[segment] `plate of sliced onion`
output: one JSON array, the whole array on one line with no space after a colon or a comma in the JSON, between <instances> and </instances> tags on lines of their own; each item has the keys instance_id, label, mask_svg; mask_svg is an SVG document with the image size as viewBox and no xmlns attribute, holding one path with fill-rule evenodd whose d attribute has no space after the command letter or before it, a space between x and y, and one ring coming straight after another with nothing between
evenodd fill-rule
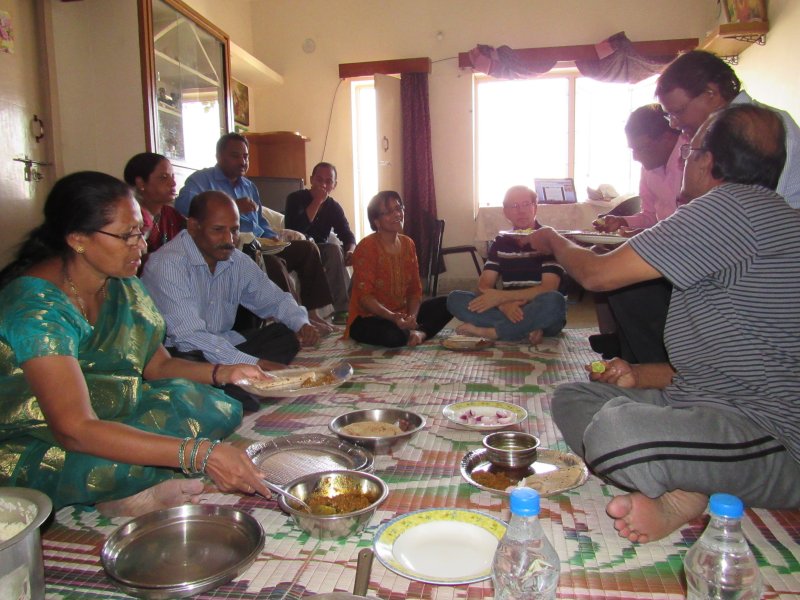
<instances>
[{"instance_id":1,"label":"plate of sliced onion","mask_svg":"<svg viewBox=\"0 0 800 600\"><path fill-rule=\"evenodd\" d=\"M444 416L452 422L470 429L486 431L500 429L518 424L527 418L528 414L526 409L510 403L499 401L463 401L447 405L443 410Z\"/></svg>"}]
</instances>

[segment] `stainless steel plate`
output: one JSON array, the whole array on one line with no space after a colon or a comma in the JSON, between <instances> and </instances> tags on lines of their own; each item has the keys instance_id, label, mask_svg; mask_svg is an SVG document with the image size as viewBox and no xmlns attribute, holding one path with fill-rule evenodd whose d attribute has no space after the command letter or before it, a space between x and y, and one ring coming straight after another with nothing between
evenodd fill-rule
<instances>
[{"instance_id":1,"label":"stainless steel plate","mask_svg":"<svg viewBox=\"0 0 800 600\"><path fill-rule=\"evenodd\" d=\"M140 597L157 599L185 597L214 588L235 578L251 565L264 547L265 537L260 525L251 515L231 507L211 505L184 505L178 507L157 511L135 518L119 528L104 543L101 553L102 564L112 581L125 592Z\"/></svg>"},{"instance_id":2,"label":"stainless steel plate","mask_svg":"<svg viewBox=\"0 0 800 600\"><path fill-rule=\"evenodd\" d=\"M369 472L373 469L374 457L369 451L333 437L320 434L301 434L275 438L265 441L252 444L246 449L248 455L257 467L265 471L270 481L282 486L302 476L324 471L345 469Z\"/></svg>"},{"instance_id":3,"label":"stainless steel plate","mask_svg":"<svg viewBox=\"0 0 800 600\"><path fill-rule=\"evenodd\" d=\"M515 478L523 477L526 486L537 490L543 497L563 492L582 485L588 477L588 470L582 459L575 455L554 450L539 448L536 461L525 469L515 472ZM473 479L474 473L509 471L508 469L499 468L489 462L486 448L481 448L467 452L462 459L460 466L461 475L469 483L480 489L498 495L509 496L508 492L484 486Z\"/></svg>"}]
</instances>

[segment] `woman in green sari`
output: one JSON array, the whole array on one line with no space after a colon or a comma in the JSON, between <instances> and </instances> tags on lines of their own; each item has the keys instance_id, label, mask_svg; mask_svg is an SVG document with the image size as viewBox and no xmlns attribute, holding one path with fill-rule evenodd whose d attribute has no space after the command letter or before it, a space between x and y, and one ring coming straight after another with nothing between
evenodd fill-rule
<instances>
[{"instance_id":1,"label":"woman in green sari","mask_svg":"<svg viewBox=\"0 0 800 600\"><path fill-rule=\"evenodd\" d=\"M15 260L0 273L0 485L32 487L47 493L57 507L75 504L95 505L107 515L133 515L197 500L205 484L190 476L206 474L220 491L269 494L255 466L241 449L218 440L231 434L241 422L241 404L211 386L240 381L265 379L268 375L253 365L214 365L171 358L161 344L166 325L136 275L144 248L141 211L127 184L102 173L80 171L58 181L46 200L44 224L32 231Z\"/></svg>"}]
</instances>

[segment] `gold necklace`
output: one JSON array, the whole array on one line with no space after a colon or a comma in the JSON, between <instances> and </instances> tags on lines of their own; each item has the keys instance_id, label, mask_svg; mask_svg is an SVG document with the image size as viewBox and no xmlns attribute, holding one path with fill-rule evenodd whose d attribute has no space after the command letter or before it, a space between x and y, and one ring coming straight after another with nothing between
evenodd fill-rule
<instances>
[{"instance_id":1,"label":"gold necklace","mask_svg":"<svg viewBox=\"0 0 800 600\"><path fill-rule=\"evenodd\" d=\"M76 286L68 273L66 265L64 265L63 274L65 281L69 287L72 294L77 301L80 312L86 321L89 322L88 314L86 306ZM106 279L100 289L102 300L105 300L106 294L106 285L107 281Z\"/></svg>"}]
</instances>

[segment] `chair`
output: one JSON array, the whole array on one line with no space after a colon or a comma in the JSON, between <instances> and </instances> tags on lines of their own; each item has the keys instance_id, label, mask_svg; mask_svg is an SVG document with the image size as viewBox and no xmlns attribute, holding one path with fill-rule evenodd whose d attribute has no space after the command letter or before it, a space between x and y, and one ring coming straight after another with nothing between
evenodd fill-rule
<instances>
[{"instance_id":1,"label":"chair","mask_svg":"<svg viewBox=\"0 0 800 600\"><path fill-rule=\"evenodd\" d=\"M469 253L471 257L477 273L479 277L483 269L482 268L477 249L472 245L466 245L447 247L442 247L445 225L445 221L438 218L435 222L433 235L431 241L431 250L429 258L428 273L428 277L426 287L427 294L432 297L437 296L439 274L444 271L444 257L448 255L462 253Z\"/></svg>"}]
</instances>

